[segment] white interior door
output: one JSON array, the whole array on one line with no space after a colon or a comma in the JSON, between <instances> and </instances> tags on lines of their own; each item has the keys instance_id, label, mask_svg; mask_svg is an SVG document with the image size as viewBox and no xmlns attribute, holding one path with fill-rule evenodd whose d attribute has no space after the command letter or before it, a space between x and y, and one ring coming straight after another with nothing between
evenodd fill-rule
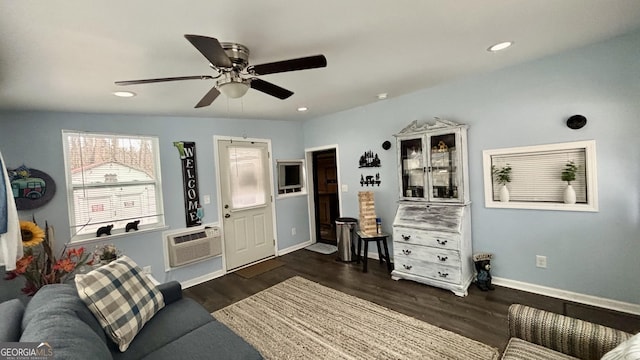
<instances>
[{"instance_id":1,"label":"white interior door","mask_svg":"<svg viewBox=\"0 0 640 360\"><path fill-rule=\"evenodd\" d=\"M272 197L272 190L268 144L264 142L225 140L218 140L218 149L223 223L226 265L227 270L232 270L250 263L275 255L275 240L273 226Z\"/></svg>"}]
</instances>

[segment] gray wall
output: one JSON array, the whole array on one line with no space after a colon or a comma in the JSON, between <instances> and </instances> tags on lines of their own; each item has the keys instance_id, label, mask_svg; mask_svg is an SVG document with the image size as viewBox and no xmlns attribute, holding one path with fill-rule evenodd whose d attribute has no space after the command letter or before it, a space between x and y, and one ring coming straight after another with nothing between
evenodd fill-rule
<instances>
[{"instance_id":1,"label":"gray wall","mask_svg":"<svg viewBox=\"0 0 640 360\"><path fill-rule=\"evenodd\" d=\"M21 219L31 219L32 213L41 225L46 220L56 228L56 248L60 249L69 238L69 224L67 208L61 129L132 134L154 135L159 137L165 219L167 225L173 230L185 227L181 169L178 154L171 142L181 140L196 142L200 194L211 194L211 204L203 205L205 212L204 223L219 222L213 139L213 135L272 139L273 159L293 159L305 157L301 134L303 126L295 122L255 120L188 118L156 117L113 115L30 112L0 112L0 148L8 167L17 167L23 164L48 173L57 183L57 193L48 204L31 212L23 211L19 214ZM207 275L223 269L219 258L180 268L165 274L164 269L162 232L133 234L104 242L114 243L141 266L151 265L155 277L162 281L175 279L183 281ZM285 249L309 240L309 233L306 196L276 200L278 249ZM297 235L291 236L291 227L297 227ZM95 244L89 244L88 249L93 250Z\"/></svg>"},{"instance_id":2,"label":"gray wall","mask_svg":"<svg viewBox=\"0 0 640 360\"><path fill-rule=\"evenodd\" d=\"M472 208L472 231L474 251L494 252L493 276L633 303L640 303L640 260L640 204L639 200L640 168L640 31L627 36L486 74L464 79L362 107L307 121L304 126L305 147L339 144L341 180L350 188L343 196L343 215L358 216L357 193L361 188L358 182L363 169L358 169L358 157L369 148L381 155L381 188L375 188L376 211L389 231L397 206L397 160L392 136L415 119L429 120L436 116L469 125L469 155ZM595 139L597 148L598 187L600 211L596 213L497 209L484 208L482 164L482 150ZM587 127L577 131L566 128L565 119L574 114L584 114L588 119ZM541 269L535 267L535 254L548 256L548 268ZM387 152L380 147L383 140L392 140L394 146ZM325 131L340 127L343 131Z\"/></svg>"}]
</instances>

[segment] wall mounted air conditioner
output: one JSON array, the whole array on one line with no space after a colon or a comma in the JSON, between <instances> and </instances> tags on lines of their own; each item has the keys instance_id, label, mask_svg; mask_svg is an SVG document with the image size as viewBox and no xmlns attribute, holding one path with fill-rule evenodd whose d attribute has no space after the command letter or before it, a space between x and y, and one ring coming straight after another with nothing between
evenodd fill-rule
<instances>
[{"instance_id":1,"label":"wall mounted air conditioner","mask_svg":"<svg viewBox=\"0 0 640 360\"><path fill-rule=\"evenodd\" d=\"M167 236L168 248L170 267L176 267L199 261L205 259L221 255L222 251L221 238L221 233L220 228L216 227L194 230L188 230L171 234Z\"/></svg>"}]
</instances>

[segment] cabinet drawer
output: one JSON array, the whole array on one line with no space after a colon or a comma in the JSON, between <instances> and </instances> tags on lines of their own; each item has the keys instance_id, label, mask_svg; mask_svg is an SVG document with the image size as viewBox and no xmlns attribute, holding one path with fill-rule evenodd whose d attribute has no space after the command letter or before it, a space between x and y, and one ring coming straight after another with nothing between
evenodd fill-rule
<instances>
[{"instance_id":1,"label":"cabinet drawer","mask_svg":"<svg viewBox=\"0 0 640 360\"><path fill-rule=\"evenodd\" d=\"M422 230L408 228L396 227L393 231L393 242L406 243L418 245L422 245L439 248L447 249L458 250L460 246L460 234L430 231L426 232Z\"/></svg>"},{"instance_id":2,"label":"cabinet drawer","mask_svg":"<svg viewBox=\"0 0 640 360\"><path fill-rule=\"evenodd\" d=\"M394 252L394 260L411 259L421 260L437 264L458 267L460 266L460 256L458 251L411 244L404 242L399 242L395 241L393 246Z\"/></svg>"},{"instance_id":3,"label":"cabinet drawer","mask_svg":"<svg viewBox=\"0 0 640 360\"><path fill-rule=\"evenodd\" d=\"M459 267L447 266L429 262L412 259L406 258L395 259L394 265L395 271L421 276L441 281L452 283L459 283L461 278L461 272Z\"/></svg>"}]
</instances>

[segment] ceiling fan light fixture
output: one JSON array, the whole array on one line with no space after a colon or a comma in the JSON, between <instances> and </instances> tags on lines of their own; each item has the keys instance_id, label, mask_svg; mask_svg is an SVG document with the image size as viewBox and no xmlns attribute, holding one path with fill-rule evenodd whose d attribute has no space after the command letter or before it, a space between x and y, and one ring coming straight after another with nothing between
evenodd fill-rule
<instances>
[{"instance_id":1,"label":"ceiling fan light fixture","mask_svg":"<svg viewBox=\"0 0 640 360\"><path fill-rule=\"evenodd\" d=\"M232 82L227 82L219 85L220 91L226 96L230 98L239 98L245 95L250 87L247 81L243 81L239 82L235 81L230 81Z\"/></svg>"}]
</instances>

